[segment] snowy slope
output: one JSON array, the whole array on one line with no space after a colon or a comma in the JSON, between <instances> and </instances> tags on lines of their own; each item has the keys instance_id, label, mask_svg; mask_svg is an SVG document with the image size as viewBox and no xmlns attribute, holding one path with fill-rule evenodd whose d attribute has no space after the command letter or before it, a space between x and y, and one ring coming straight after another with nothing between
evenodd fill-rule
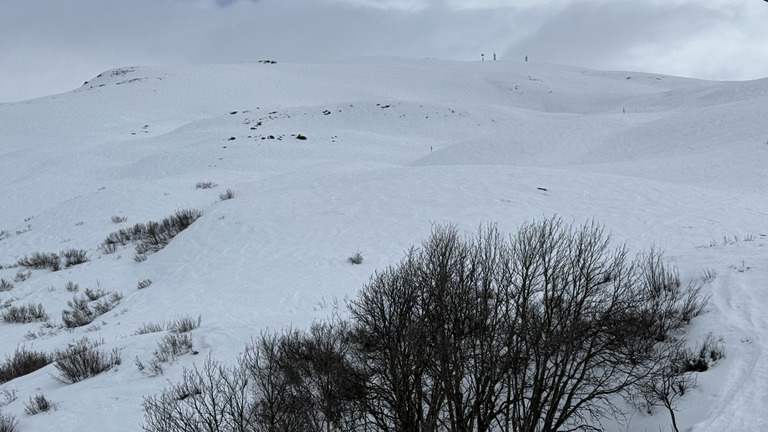
<instances>
[{"instance_id":1,"label":"snowy slope","mask_svg":"<svg viewBox=\"0 0 768 432\"><path fill-rule=\"evenodd\" d=\"M50 352L84 336L104 339L106 349L121 348L123 363L115 370L70 386L58 382L53 365L0 386L18 397L1 410L19 416L21 431L54 429L65 431L140 430L142 396L157 393L185 367L208 356L231 363L250 339L266 328L303 327L330 314L335 300L354 295L376 269L397 262L407 248L425 238L434 223L452 223L469 232L490 221L509 233L524 221L558 214L578 222L594 217L634 250L660 245L685 279L696 279L705 268L718 273L703 289L712 296L707 313L694 323L692 337L710 332L723 338L728 357L698 379L699 385L679 403L678 424L693 431L759 431L768 428L768 201L768 81L712 82L633 72L604 72L533 63L482 62L475 63L379 58L324 64L251 64L184 67L132 67L108 71L70 93L0 106L0 228L0 265L8 267L27 254L72 248L89 250L90 262L56 272L37 270L0 297L11 306L41 302L56 323L73 295L64 288L67 282L123 293L121 303L91 326L71 331L41 328L41 324L0 324L0 353L10 355L19 346ZM96 248L109 233L136 223L160 219L186 207L200 209L205 215L163 249L137 264L132 246L107 255ZM136 369L134 358L147 361L163 333L134 335L144 323L161 322L185 315L202 317L202 326L193 332L197 356L185 355L156 378ZM665 412L650 416L638 412L622 430L656 430L669 427ZM55 412L33 416L24 415L24 402L40 391L61 406ZM345 260L359 250L364 264L355 267ZM3 268L0 278L13 280L19 268ZM227 187L236 192L233 200L218 200ZM196 189L200 181L216 182L215 189ZM137 290L137 281L152 279L150 287ZM114 224L111 216L128 217L125 223Z\"/></svg>"}]
</instances>

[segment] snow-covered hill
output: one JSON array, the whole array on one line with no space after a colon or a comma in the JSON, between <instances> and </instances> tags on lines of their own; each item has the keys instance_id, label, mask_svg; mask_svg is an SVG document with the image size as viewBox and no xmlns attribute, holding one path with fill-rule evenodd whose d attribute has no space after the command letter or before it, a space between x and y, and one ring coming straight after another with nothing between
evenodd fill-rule
<instances>
[{"instance_id":1,"label":"snow-covered hill","mask_svg":"<svg viewBox=\"0 0 768 432\"><path fill-rule=\"evenodd\" d=\"M679 403L678 424L691 431L759 431L768 428L768 181L768 79L745 82L710 82L637 72L604 72L533 63L473 62L376 58L326 64L263 63L188 67L129 67L106 72L69 93L0 106L0 276L14 286L0 295L7 307L41 303L55 325L0 323L0 354L11 355L19 347L51 352L83 337L104 340L103 349L121 348L122 364L116 369L75 384L61 384L53 364L0 386L0 392L17 397L0 410L18 416L20 431L58 430L65 431L140 430L142 396L156 393L179 377L183 368L208 357L231 363L249 340L265 328L303 327L330 314L335 300L354 295L375 270L400 261L404 251L427 236L433 224L451 223L468 232L489 221L510 233L523 222L556 214L578 223L594 217L634 251L660 245L686 281L717 273L703 288L711 298L708 311L691 326L692 338L711 332L723 338L727 357L698 378L698 386ZM160 220L180 209L200 209L204 215L160 251L137 263L131 245L109 254L98 248L108 234L136 223ZM142 325L200 315L201 327L191 332L198 355L187 354L165 367L165 374L153 377L135 367L135 359L147 363L163 333L135 334ZM117 306L90 325L71 330L56 328L73 294L65 288L67 282L124 295ZM91 261L57 271L33 270L26 280L13 281L22 269L12 265L34 252L57 252L67 249L86 249ZM668 415L662 412L650 416L637 412L621 430L656 430L669 427ZM40 392L60 406L53 412L32 416L24 414L24 403ZM353 266L346 259L360 250L365 261ZM235 199L219 200L227 188L235 192ZM214 188L196 188L198 182L215 182ZM147 278L153 283L142 290L136 285Z\"/></svg>"}]
</instances>

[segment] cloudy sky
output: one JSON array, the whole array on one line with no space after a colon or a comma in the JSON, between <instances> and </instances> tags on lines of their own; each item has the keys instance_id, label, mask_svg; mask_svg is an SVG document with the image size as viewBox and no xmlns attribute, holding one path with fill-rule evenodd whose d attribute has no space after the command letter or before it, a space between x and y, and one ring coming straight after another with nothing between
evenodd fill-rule
<instances>
[{"instance_id":1,"label":"cloudy sky","mask_svg":"<svg viewBox=\"0 0 768 432\"><path fill-rule=\"evenodd\" d=\"M557 63L601 69L644 71L712 79L744 80L768 76L768 2L761 0L0 0L0 102L16 101L71 90L106 69L132 65L247 62L264 59L292 62L317 62L363 56L384 55L478 61L482 52L489 58L495 52L500 60L521 61L527 54L532 61Z\"/></svg>"}]
</instances>

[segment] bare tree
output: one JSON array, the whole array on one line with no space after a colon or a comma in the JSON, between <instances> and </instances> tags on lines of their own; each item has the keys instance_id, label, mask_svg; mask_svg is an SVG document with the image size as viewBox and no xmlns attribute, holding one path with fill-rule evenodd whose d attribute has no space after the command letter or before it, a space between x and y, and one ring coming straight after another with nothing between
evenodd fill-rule
<instances>
[{"instance_id":1,"label":"bare tree","mask_svg":"<svg viewBox=\"0 0 768 432\"><path fill-rule=\"evenodd\" d=\"M178 431L193 432L254 431L251 404L248 394L248 379L241 369L226 367L208 358L200 368L196 367L185 370L181 381L162 392L159 396L145 397L143 403L145 424L141 425L145 431L164 432L174 432Z\"/></svg>"},{"instance_id":2,"label":"bare tree","mask_svg":"<svg viewBox=\"0 0 768 432\"><path fill-rule=\"evenodd\" d=\"M430 336L423 324L423 312L421 305L416 251L412 249L399 265L374 274L370 282L348 306L353 320L353 340L356 345L357 360L368 378L366 385L365 409L378 429L402 432L436 430L442 400L441 389L427 372L431 361L427 347Z\"/></svg>"},{"instance_id":3,"label":"bare tree","mask_svg":"<svg viewBox=\"0 0 768 432\"><path fill-rule=\"evenodd\" d=\"M473 239L462 239L454 227L437 227L419 249L412 249L400 264L377 274L349 306L365 367L370 374L369 390L370 412L381 429L411 431L497 429L527 432L597 428L601 419L622 416L616 398L630 397L638 385L663 369L663 342L701 311L704 303L695 287L681 287L676 270L665 267L657 250L631 260L624 246L613 247L603 227L593 222L578 226L565 224L560 218L525 225L504 243L493 226L480 231Z\"/></svg>"}]
</instances>

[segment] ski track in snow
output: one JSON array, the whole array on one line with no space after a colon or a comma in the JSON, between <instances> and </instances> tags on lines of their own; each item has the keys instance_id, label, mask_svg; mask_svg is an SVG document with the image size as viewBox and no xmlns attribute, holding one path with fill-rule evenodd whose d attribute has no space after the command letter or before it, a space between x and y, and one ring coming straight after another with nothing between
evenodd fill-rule
<instances>
[{"instance_id":1,"label":"ski track in snow","mask_svg":"<svg viewBox=\"0 0 768 432\"><path fill-rule=\"evenodd\" d=\"M63 288L68 281L125 295L115 310L98 318L94 326L67 331L43 328L40 324L0 324L0 354L10 355L18 346L51 351L83 336L105 339L104 349L121 348L123 363L117 369L70 386L57 382L53 365L0 386L19 396L2 410L20 418L20 430L128 430L140 430L142 396L156 394L186 368L210 355L229 364L250 340L266 329L302 328L326 316L364 285L374 271L397 263L408 248L426 238L434 224L453 224L469 234L485 223L496 223L502 232L514 232L522 222L558 215L577 224L594 218L634 251L660 245L685 279L696 280L704 267L719 273L703 290L711 297L707 313L692 323L690 341L709 333L722 338L728 356L698 378L698 385L678 403L678 423L686 431L765 431L768 414L768 199L768 128L763 121L768 104L768 81L710 82L643 73L591 71L552 65L496 62L470 63L398 59L362 59L310 65L274 64L123 68L105 73L71 93L0 106L0 231L0 265L9 266L26 254L83 247L92 261L57 272L33 269L31 277L0 294L0 302L15 305L41 303L56 323L72 294ZM131 245L106 255L97 247L111 231L162 218L187 207L203 210L203 217L144 262L136 263ZM163 333L134 334L145 323L162 323L184 315L203 319L201 327L192 332L198 355L183 355L157 378L138 371L133 360L148 361ZM614 426L615 431L668 429L668 416L662 410L653 415L633 414L629 425ZM56 412L35 416L23 415L25 401L40 391L61 406ZM0 278L13 280L19 268L0 268ZM345 260L359 250L365 261L356 267ZM227 187L236 192L233 200L218 200ZM201 180L218 184L210 189L195 189ZM137 281L151 279L151 286L137 290ZM116 225L111 216L128 217Z\"/></svg>"}]
</instances>

